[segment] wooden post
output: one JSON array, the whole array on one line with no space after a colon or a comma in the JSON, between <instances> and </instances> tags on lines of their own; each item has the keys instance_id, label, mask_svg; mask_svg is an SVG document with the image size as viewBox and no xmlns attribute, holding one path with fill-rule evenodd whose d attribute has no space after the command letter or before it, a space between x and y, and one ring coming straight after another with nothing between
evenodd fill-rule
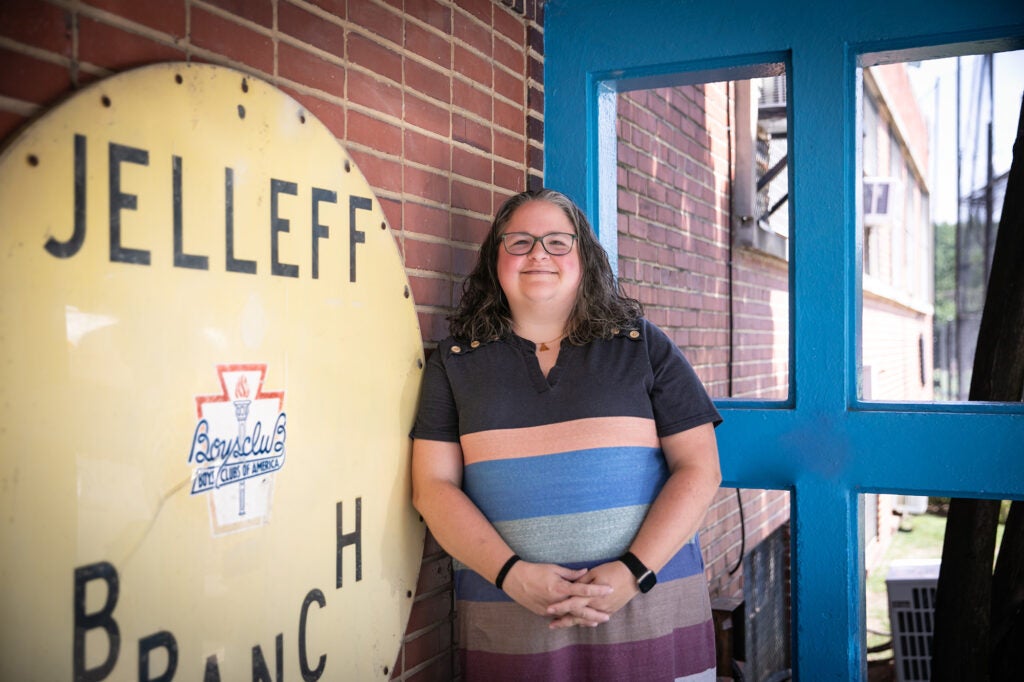
<instances>
[{"instance_id":1,"label":"wooden post","mask_svg":"<svg viewBox=\"0 0 1024 682\"><path fill-rule=\"evenodd\" d=\"M963 680L982 682L991 679L1002 679L1001 670L1019 674L1024 656L1021 646L1012 646L1009 637L1019 643L1024 637L1024 559L1024 532L1020 509L1014 515L1014 527L1001 546L999 579L994 586L992 571L999 502L991 500L953 499L948 515L936 601L932 681ZM1019 402L1024 394L1024 99L1021 111L978 339L969 399L975 401Z\"/></svg>"}]
</instances>

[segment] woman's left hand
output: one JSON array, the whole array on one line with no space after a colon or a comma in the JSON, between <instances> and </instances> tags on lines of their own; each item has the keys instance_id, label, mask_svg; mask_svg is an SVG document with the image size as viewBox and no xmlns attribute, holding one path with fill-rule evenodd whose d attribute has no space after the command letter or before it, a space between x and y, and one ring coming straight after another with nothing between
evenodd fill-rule
<instances>
[{"instance_id":1,"label":"woman's left hand","mask_svg":"<svg viewBox=\"0 0 1024 682\"><path fill-rule=\"evenodd\" d=\"M616 560L595 567L575 581L579 583L607 585L612 587L612 592L605 596L584 598L572 597L552 605L547 609L547 613L554 617L548 627L555 629L571 627L590 623L593 619L583 617L585 613L584 609L595 610L611 615L627 604L639 591L635 578L625 564Z\"/></svg>"},{"instance_id":2,"label":"woman's left hand","mask_svg":"<svg viewBox=\"0 0 1024 682\"><path fill-rule=\"evenodd\" d=\"M713 424L707 423L660 439L670 476L649 509L641 526L629 549L641 558L648 567L660 570L696 532L721 480L721 474ZM555 618L550 625L554 628L570 627L582 623L580 616L589 608L610 615L620 609L640 592L636 580L624 563L616 559L593 568L574 582L600 584L612 587L611 594L584 599L568 598L552 605L547 612Z\"/></svg>"}]
</instances>

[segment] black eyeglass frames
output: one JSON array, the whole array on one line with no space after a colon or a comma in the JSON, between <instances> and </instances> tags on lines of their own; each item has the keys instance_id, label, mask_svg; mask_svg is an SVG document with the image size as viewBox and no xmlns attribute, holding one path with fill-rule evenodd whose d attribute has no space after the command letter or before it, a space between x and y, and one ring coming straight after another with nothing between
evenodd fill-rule
<instances>
[{"instance_id":1,"label":"black eyeglass frames","mask_svg":"<svg viewBox=\"0 0 1024 682\"><path fill-rule=\"evenodd\" d=\"M555 256L567 255L571 250L577 235L571 233L553 232L537 237L528 233L520 232L510 232L501 235L501 240L507 253L511 255L526 255L532 251L536 242L540 242L544 250L549 254Z\"/></svg>"}]
</instances>

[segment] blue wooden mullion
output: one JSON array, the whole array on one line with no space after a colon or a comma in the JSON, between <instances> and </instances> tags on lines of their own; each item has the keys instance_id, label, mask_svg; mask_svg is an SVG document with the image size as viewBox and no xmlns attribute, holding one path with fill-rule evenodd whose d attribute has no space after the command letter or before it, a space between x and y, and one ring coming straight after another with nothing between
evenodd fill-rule
<instances>
[{"instance_id":1,"label":"blue wooden mullion","mask_svg":"<svg viewBox=\"0 0 1024 682\"><path fill-rule=\"evenodd\" d=\"M808 418L800 410L733 409L726 400L719 403L727 424L717 431L726 487L790 489L805 471L859 493L867 492L1016 499L1024 499L1024 413L993 414L970 412L942 412L940 407L901 412L852 409L836 418Z\"/></svg>"},{"instance_id":2,"label":"blue wooden mullion","mask_svg":"<svg viewBox=\"0 0 1024 682\"><path fill-rule=\"evenodd\" d=\"M845 439L853 456L846 472L851 485L860 490L916 494L1007 499L1024 499L1024 414L945 413L928 411L886 412L853 411L848 415Z\"/></svg>"},{"instance_id":3,"label":"blue wooden mullion","mask_svg":"<svg viewBox=\"0 0 1024 682\"><path fill-rule=\"evenodd\" d=\"M864 644L861 628L864 618L864 586L859 577L863 561L859 543L849 541L859 536L859 500L840 485L816 475L808 475L798 483L791 499L793 537L791 567L792 614L794 639L792 646L793 666L798 680L863 680Z\"/></svg>"},{"instance_id":4,"label":"blue wooden mullion","mask_svg":"<svg viewBox=\"0 0 1024 682\"><path fill-rule=\"evenodd\" d=\"M860 53L871 52L874 63L887 61L886 51L986 40L983 50L1018 49L1024 44L1024 5L1017 0L863 0L857 3L735 0L727 4L653 0L624 3L613 0L548 0L545 11L545 171L547 183L575 198L592 219L603 243L614 245L615 215L609 207L609 165L608 135L601 136L598 95L610 91L671 85L676 72L722 73L756 63L786 61L790 79L791 297L791 394L786 404L718 403L728 421L718 432L725 486L785 489L792 492L794 667L797 680L858 680L864 676L861 492L879 492L1024 499L1024 413L1019 406L862 404L857 396L860 279L856 189L858 148L855 124L858 111L856 72ZM943 53L911 53L907 59L963 53L970 48L950 47ZM683 73L674 84L694 82L692 74Z\"/></svg>"}]
</instances>

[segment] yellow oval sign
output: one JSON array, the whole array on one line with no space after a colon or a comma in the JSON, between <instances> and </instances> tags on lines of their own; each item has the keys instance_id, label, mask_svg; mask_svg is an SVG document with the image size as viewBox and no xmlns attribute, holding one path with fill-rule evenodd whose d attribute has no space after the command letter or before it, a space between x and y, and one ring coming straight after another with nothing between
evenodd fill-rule
<instances>
[{"instance_id":1,"label":"yellow oval sign","mask_svg":"<svg viewBox=\"0 0 1024 682\"><path fill-rule=\"evenodd\" d=\"M234 70L208 65L162 64L117 75L85 89L25 129L0 156L0 356L4 364L0 426L0 679L303 679L388 679L411 608L425 528L410 504L409 439L423 361L417 318L400 258L379 202L358 169L326 128L281 91Z\"/></svg>"}]
</instances>

